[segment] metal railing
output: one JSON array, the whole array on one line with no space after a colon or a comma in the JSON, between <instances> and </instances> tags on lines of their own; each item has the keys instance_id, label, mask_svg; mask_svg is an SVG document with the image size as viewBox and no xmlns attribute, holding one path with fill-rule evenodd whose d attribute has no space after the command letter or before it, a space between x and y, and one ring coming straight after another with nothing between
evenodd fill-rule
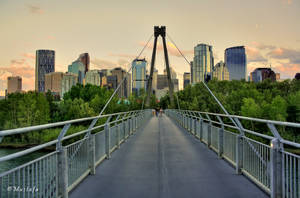
<instances>
[{"instance_id":1,"label":"metal railing","mask_svg":"<svg viewBox=\"0 0 300 198\"><path fill-rule=\"evenodd\" d=\"M243 174L255 183L273 198L300 198L300 156L284 150L285 146L300 148L300 144L282 138L277 130L276 126L284 126L300 129L300 123L294 123L266 120L240 116L219 114L215 113L181 110L172 110L170 109L165 111L167 115L177 122L198 139L218 154L220 158L223 158L236 168L236 174ZM255 122L264 123L269 129L273 136L271 136L244 128L239 120L245 120ZM237 127L237 125L225 123L226 118L236 121L241 126ZM255 136L257 137L263 141L258 141L251 138ZM271 142L267 145L265 142ZM213 117L216 119L211 119Z\"/></svg>"},{"instance_id":2,"label":"metal railing","mask_svg":"<svg viewBox=\"0 0 300 198\"><path fill-rule=\"evenodd\" d=\"M150 118L151 111L147 110L140 110L138 111L133 111L92 117L36 126L9 130L0 131L0 138L11 135L58 127L63 127L57 139L22 151L5 156L0 157L0 163L8 160L12 160L47 147L52 145L56 145L56 150L50 153L32 161L7 171L0 173L0 197L52 197L68 197L68 193L73 189L89 174L95 174L95 167L101 163L104 159L109 159L112 152L116 149L120 148L121 144ZM85 122L93 120L87 129L71 135L64 136L72 124ZM83 137L72 144L63 145L63 141L76 137ZM106 118L105 124L96 125L99 119Z\"/></svg>"}]
</instances>

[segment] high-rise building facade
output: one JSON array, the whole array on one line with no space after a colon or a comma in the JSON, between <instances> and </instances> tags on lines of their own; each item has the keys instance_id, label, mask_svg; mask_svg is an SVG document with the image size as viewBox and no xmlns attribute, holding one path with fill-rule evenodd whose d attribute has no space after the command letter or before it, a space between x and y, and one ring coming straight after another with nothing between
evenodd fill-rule
<instances>
[{"instance_id":1,"label":"high-rise building facade","mask_svg":"<svg viewBox=\"0 0 300 198\"><path fill-rule=\"evenodd\" d=\"M205 44L198 44L198 45L194 47L194 58L191 67L192 80L192 84L199 83L197 82L207 81L211 79L212 78L212 74L214 63L214 58L212 48L212 46Z\"/></svg>"},{"instance_id":2,"label":"high-rise building facade","mask_svg":"<svg viewBox=\"0 0 300 198\"><path fill-rule=\"evenodd\" d=\"M88 53L83 53L82 55L81 53L78 59L78 61L82 62L85 68L84 74L85 73L88 71L89 71L90 63L90 57Z\"/></svg>"},{"instance_id":3,"label":"high-rise building facade","mask_svg":"<svg viewBox=\"0 0 300 198\"><path fill-rule=\"evenodd\" d=\"M146 90L146 73L147 61L144 59L134 59L132 63L132 91L136 93L137 94L139 94L140 89L142 89Z\"/></svg>"},{"instance_id":4,"label":"high-rise building facade","mask_svg":"<svg viewBox=\"0 0 300 198\"><path fill-rule=\"evenodd\" d=\"M19 76L10 76L12 77L8 77L7 80L7 94L9 94L17 92L21 92L22 90L22 78Z\"/></svg>"},{"instance_id":5,"label":"high-rise building facade","mask_svg":"<svg viewBox=\"0 0 300 198\"><path fill-rule=\"evenodd\" d=\"M78 83L83 84L85 75L85 67L83 63L81 61L77 60L72 63L72 64L68 66L68 72L71 73L76 74L78 77Z\"/></svg>"},{"instance_id":6,"label":"high-rise building facade","mask_svg":"<svg viewBox=\"0 0 300 198\"><path fill-rule=\"evenodd\" d=\"M177 77L177 75L175 71L172 67L170 67L171 79L176 79ZM168 70L164 69L164 75L167 75L167 71Z\"/></svg>"},{"instance_id":7,"label":"high-rise building facade","mask_svg":"<svg viewBox=\"0 0 300 198\"><path fill-rule=\"evenodd\" d=\"M261 82L266 79L271 79L272 81L276 81L276 75L274 71L270 68L257 68L251 73L252 77L252 81L255 82Z\"/></svg>"},{"instance_id":8,"label":"high-rise building facade","mask_svg":"<svg viewBox=\"0 0 300 198\"><path fill-rule=\"evenodd\" d=\"M62 91L62 81L64 74L63 72L53 72L45 75L45 91L46 93L49 89L50 90L52 94L56 95L60 95Z\"/></svg>"},{"instance_id":9,"label":"high-rise building facade","mask_svg":"<svg viewBox=\"0 0 300 198\"><path fill-rule=\"evenodd\" d=\"M124 70L120 67L116 68L115 68L112 70L111 71L112 76L117 76L117 81L118 85L122 82L123 78L127 77L124 81L122 85L120 87L118 91L118 94L120 98L125 98L129 97L129 96L131 92L130 90L131 88L130 83L131 85L131 76Z\"/></svg>"},{"instance_id":10,"label":"high-rise building facade","mask_svg":"<svg viewBox=\"0 0 300 198\"><path fill-rule=\"evenodd\" d=\"M191 82L191 73L185 72L183 76L183 88L187 87Z\"/></svg>"},{"instance_id":11,"label":"high-rise building facade","mask_svg":"<svg viewBox=\"0 0 300 198\"><path fill-rule=\"evenodd\" d=\"M73 86L75 86L78 82L78 75L71 73L65 73L63 76L61 86L61 97L63 97L65 93L69 91L72 87Z\"/></svg>"},{"instance_id":12,"label":"high-rise building facade","mask_svg":"<svg viewBox=\"0 0 300 198\"><path fill-rule=\"evenodd\" d=\"M85 77L85 84L90 84L100 86L101 84L101 80L100 71L98 70L90 70L86 72Z\"/></svg>"},{"instance_id":13,"label":"high-rise building facade","mask_svg":"<svg viewBox=\"0 0 300 198\"><path fill-rule=\"evenodd\" d=\"M155 90L156 92L157 88L157 82L158 70L156 69L154 69L152 79L153 77L152 82L152 90Z\"/></svg>"},{"instance_id":14,"label":"high-rise building facade","mask_svg":"<svg viewBox=\"0 0 300 198\"><path fill-rule=\"evenodd\" d=\"M45 74L50 73L55 71L55 51L51 50L37 50L36 53L36 58L35 77L35 90L39 92L45 92Z\"/></svg>"},{"instance_id":15,"label":"high-rise building facade","mask_svg":"<svg viewBox=\"0 0 300 198\"><path fill-rule=\"evenodd\" d=\"M244 46L239 46L235 47L227 48L225 51L225 63L228 69L229 73L229 79L232 80L240 80L245 79L246 81L247 65L247 60L245 48Z\"/></svg>"},{"instance_id":16,"label":"high-rise building facade","mask_svg":"<svg viewBox=\"0 0 300 198\"><path fill-rule=\"evenodd\" d=\"M222 61L221 61L215 65L213 73L213 78L216 78L218 80L228 80L230 79L228 69L226 66L226 64Z\"/></svg>"},{"instance_id":17,"label":"high-rise building facade","mask_svg":"<svg viewBox=\"0 0 300 198\"><path fill-rule=\"evenodd\" d=\"M157 89L163 89L168 88L168 80L167 75L158 74L157 77Z\"/></svg>"}]
</instances>

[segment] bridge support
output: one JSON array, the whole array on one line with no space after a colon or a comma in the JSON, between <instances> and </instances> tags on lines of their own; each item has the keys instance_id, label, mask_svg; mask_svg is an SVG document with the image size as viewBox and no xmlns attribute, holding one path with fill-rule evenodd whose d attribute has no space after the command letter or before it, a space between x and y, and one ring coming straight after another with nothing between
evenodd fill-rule
<instances>
[{"instance_id":1,"label":"bridge support","mask_svg":"<svg viewBox=\"0 0 300 198\"><path fill-rule=\"evenodd\" d=\"M152 91L152 82L154 69L156 54L157 43L157 39L160 35L162 37L163 43L164 54L166 67L169 90L170 102L173 107L174 102L173 95L173 83L172 83L170 70L169 63L168 53L167 49L165 35L166 37L166 27L164 26L158 27L160 26L154 26L154 42L152 56L151 63L150 74L147 85L147 93L146 104L148 107L150 103L150 99Z\"/></svg>"},{"instance_id":2,"label":"bridge support","mask_svg":"<svg viewBox=\"0 0 300 198\"><path fill-rule=\"evenodd\" d=\"M62 148L58 153L58 162L57 166L58 174L57 172L58 182L58 197L64 198L68 198L68 163L67 150L66 148Z\"/></svg>"},{"instance_id":3,"label":"bridge support","mask_svg":"<svg viewBox=\"0 0 300 198\"><path fill-rule=\"evenodd\" d=\"M236 172L237 174L241 174L241 172L243 164L243 135L238 135L236 140Z\"/></svg>"},{"instance_id":4,"label":"bridge support","mask_svg":"<svg viewBox=\"0 0 300 198\"><path fill-rule=\"evenodd\" d=\"M270 185L271 193L271 198L279 198L283 197L282 187L283 181L283 170L284 172L283 165L283 158L281 150L282 147L280 142L279 139L276 138L271 141L271 152L270 165L271 187Z\"/></svg>"}]
</instances>

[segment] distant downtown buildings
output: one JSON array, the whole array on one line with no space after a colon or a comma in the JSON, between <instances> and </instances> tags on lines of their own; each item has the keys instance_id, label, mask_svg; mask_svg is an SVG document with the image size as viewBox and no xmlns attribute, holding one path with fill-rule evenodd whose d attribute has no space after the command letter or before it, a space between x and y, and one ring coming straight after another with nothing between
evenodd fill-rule
<instances>
[{"instance_id":1,"label":"distant downtown buildings","mask_svg":"<svg viewBox=\"0 0 300 198\"><path fill-rule=\"evenodd\" d=\"M128 98L132 92L139 94L139 91L146 88L148 76L147 71L148 62L144 59L135 59L132 63L133 68L131 74L127 74L126 70L120 67L109 70L108 69L96 70L90 70L90 58L88 53L81 53L78 58L69 65L67 73L59 72L55 72L55 51L51 50L36 50L36 56L35 79L35 89L39 92L45 92L49 90L54 94L61 97L70 90L72 86L78 83L84 85L91 84L112 89L116 89L119 83L121 83L125 75L124 83L118 92L118 96L124 98ZM224 55L224 60L214 65L214 61L213 46L201 43L194 47L194 57L191 65L190 72L185 72L183 76L183 85L184 89L188 85L210 80L214 78L218 80L239 80L243 79L258 82L268 78L280 80L280 73L274 73L270 68L259 68L252 72L248 78L246 78L247 66L247 58L244 46L231 47L226 49ZM164 74L158 74L158 70L154 70L152 84L152 90L159 98L167 93L168 89L167 75L165 69ZM7 93L21 92L22 88L22 78L18 76L16 77L8 77L8 86ZM175 92L179 90L177 75L175 71L170 67L173 86Z\"/></svg>"},{"instance_id":2,"label":"distant downtown buildings","mask_svg":"<svg viewBox=\"0 0 300 198\"><path fill-rule=\"evenodd\" d=\"M247 61L246 54L244 46L231 47L226 49L224 54L225 62L222 61L214 65L213 47L209 45L201 43L194 47L194 56L193 61L191 61L190 83L193 84L198 83L204 81L206 82L214 78L218 80L239 80L246 79L247 65ZM188 73L186 73L184 77L184 82L183 86L186 87L188 83Z\"/></svg>"},{"instance_id":3,"label":"distant downtown buildings","mask_svg":"<svg viewBox=\"0 0 300 198\"><path fill-rule=\"evenodd\" d=\"M45 74L50 73L55 71L55 51L51 50L37 50L36 53L36 58L35 77L35 90L39 92L45 92Z\"/></svg>"},{"instance_id":4,"label":"distant downtown buildings","mask_svg":"<svg viewBox=\"0 0 300 198\"><path fill-rule=\"evenodd\" d=\"M225 51L225 56L224 56L226 67L228 68L229 74L229 80L240 80L245 79L246 81L247 69L247 61L245 47L243 46L239 46L235 47L227 48Z\"/></svg>"},{"instance_id":5,"label":"distant downtown buildings","mask_svg":"<svg viewBox=\"0 0 300 198\"><path fill-rule=\"evenodd\" d=\"M10 76L12 77L8 77L7 86L7 94L18 92L21 92L22 90L22 78L19 76Z\"/></svg>"},{"instance_id":6,"label":"distant downtown buildings","mask_svg":"<svg viewBox=\"0 0 300 198\"><path fill-rule=\"evenodd\" d=\"M146 90L146 84L147 84L146 80L146 76L147 70L146 72L147 65L147 61L144 59L134 59L132 63L132 92L136 94L139 94L140 90L142 89Z\"/></svg>"}]
</instances>

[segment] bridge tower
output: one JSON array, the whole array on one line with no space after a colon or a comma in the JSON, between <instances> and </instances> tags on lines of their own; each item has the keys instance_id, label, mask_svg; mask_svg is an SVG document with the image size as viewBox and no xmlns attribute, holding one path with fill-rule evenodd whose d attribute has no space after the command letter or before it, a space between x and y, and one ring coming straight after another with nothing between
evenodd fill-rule
<instances>
[{"instance_id":1,"label":"bridge tower","mask_svg":"<svg viewBox=\"0 0 300 198\"><path fill-rule=\"evenodd\" d=\"M169 89L169 93L171 105L173 105L173 83L172 83L169 65L168 51L167 50L165 35L166 37L166 26L160 26L162 27L156 26L154 26L154 42L152 56L151 61L151 65L150 74L147 85L147 92L146 105L149 105L150 103L150 98L152 90L152 83L154 68L156 55L157 41L158 37L161 36L163 41L163 45L165 61L166 66L168 83Z\"/></svg>"}]
</instances>

